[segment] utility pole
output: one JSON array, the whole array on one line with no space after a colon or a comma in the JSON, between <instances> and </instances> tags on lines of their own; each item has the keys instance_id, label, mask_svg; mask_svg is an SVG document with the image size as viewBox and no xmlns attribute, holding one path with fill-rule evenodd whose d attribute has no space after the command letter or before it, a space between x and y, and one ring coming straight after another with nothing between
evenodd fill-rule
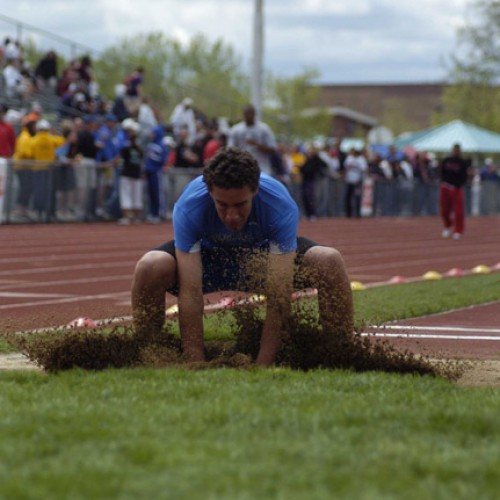
<instances>
[{"instance_id":1,"label":"utility pole","mask_svg":"<svg viewBox=\"0 0 500 500\"><path fill-rule=\"evenodd\" d=\"M264 23L263 14L263 0L255 0L255 6L253 32L253 46L252 69L252 81L251 94L252 102L255 107L257 117L261 119L262 113L262 92L264 39L264 31L263 27Z\"/></svg>"}]
</instances>

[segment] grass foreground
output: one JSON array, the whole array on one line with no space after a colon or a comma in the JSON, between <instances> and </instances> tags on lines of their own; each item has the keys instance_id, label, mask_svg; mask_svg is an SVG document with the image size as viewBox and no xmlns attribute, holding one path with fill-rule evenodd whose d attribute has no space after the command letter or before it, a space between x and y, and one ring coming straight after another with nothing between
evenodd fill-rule
<instances>
[{"instance_id":1,"label":"grass foreground","mask_svg":"<svg viewBox=\"0 0 500 500\"><path fill-rule=\"evenodd\" d=\"M288 499L467 498L496 499L500 485L500 425L500 388L464 388L438 377L332 370L296 371L284 368L238 370L225 368L199 371L139 368L98 371L71 370L52 374L33 372L0 372L0 499L115 499L148 498L225 499L284 498ZM378 288L354 293L357 324L375 323L436 312L500 299L500 273L490 275ZM216 318L208 320L208 336L217 339Z\"/></svg>"},{"instance_id":2,"label":"grass foreground","mask_svg":"<svg viewBox=\"0 0 500 500\"><path fill-rule=\"evenodd\" d=\"M20 372L4 373L0 378L0 498L100 499L119 498L315 498L412 498L493 498L498 494L500 392L488 389L464 389L438 378L370 373L358 374L342 371L314 371L305 373L282 369L240 371L227 369L204 371L134 369L97 372L72 371L54 376Z\"/></svg>"}]
</instances>

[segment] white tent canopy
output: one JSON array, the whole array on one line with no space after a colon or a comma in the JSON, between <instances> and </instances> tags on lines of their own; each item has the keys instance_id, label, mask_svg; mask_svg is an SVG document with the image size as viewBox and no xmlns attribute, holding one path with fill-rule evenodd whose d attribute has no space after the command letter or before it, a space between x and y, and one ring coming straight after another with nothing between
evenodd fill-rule
<instances>
[{"instance_id":1,"label":"white tent canopy","mask_svg":"<svg viewBox=\"0 0 500 500\"><path fill-rule=\"evenodd\" d=\"M454 120L446 124L423 131L418 132L410 136L394 141L395 147L402 148L411 146L417 151L425 151L439 153L443 153L450 152L454 144L459 144L463 152L467 153L490 154L500 153L500 134L488 130L459 120Z\"/></svg>"}]
</instances>

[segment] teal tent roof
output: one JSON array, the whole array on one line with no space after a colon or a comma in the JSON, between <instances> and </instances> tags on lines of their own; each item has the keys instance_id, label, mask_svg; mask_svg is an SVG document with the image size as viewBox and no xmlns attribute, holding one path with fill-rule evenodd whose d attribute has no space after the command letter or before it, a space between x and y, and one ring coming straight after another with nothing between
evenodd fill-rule
<instances>
[{"instance_id":1,"label":"teal tent roof","mask_svg":"<svg viewBox=\"0 0 500 500\"><path fill-rule=\"evenodd\" d=\"M450 152L454 144L460 144L462 151L466 153L500 153L500 134L488 130L459 120L455 120L441 126L435 127L418 132L409 136L398 139L394 143L397 148L404 148L410 146L419 151L424 151L440 153Z\"/></svg>"}]
</instances>

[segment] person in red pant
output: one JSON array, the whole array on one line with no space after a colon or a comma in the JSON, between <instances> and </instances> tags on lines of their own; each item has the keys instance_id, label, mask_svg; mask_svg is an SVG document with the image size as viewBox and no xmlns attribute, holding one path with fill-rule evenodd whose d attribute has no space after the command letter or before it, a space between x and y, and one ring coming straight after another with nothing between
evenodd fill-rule
<instances>
[{"instance_id":1,"label":"person in red pant","mask_svg":"<svg viewBox=\"0 0 500 500\"><path fill-rule=\"evenodd\" d=\"M7 111L7 107L0 103L0 158L11 158L14 153L16 141L16 134L14 129L12 125L5 120L5 114Z\"/></svg>"},{"instance_id":2,"label":"person in red pant","mask_svg":"<svg viewBox=\"0 0 500 500\"><path fill-rule=\"evenodd\" d=\"M462 156L461 147L459 144L454 144L451 155L443 159L441 163L440 204L440 212L444 226L442 236L446 238L451 235L455 239L460 239L464 232L465 222L464 189L468 176L468 168L467 163Z\"/></svg>"}]
</instances>

